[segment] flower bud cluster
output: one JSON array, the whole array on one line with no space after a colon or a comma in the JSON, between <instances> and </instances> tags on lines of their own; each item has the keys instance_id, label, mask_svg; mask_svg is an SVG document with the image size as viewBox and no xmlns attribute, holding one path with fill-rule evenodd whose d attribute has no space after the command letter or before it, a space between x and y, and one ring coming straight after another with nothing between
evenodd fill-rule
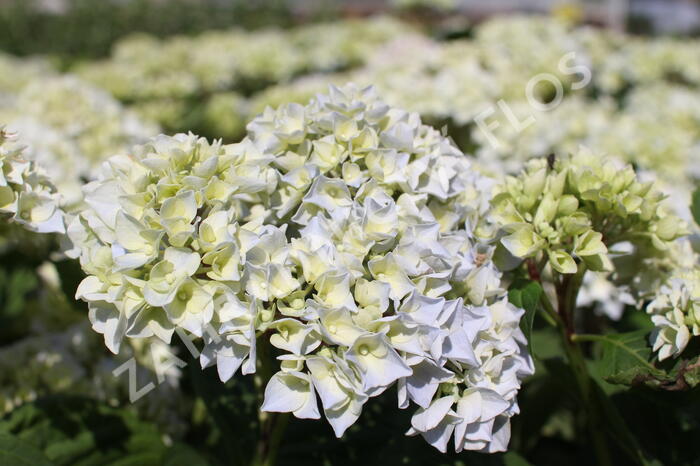
<instances>
[{"instance_id":1,"label":"flower bud cluster","mask_svg":"<svg viewBox=\"0 0 700 466\"><path fill-rule=\"evenodd\" d=\"M530 160L520 176L507 178L494 199L494 214L507 234L500 241L510 253L521 259L543 257L555 271L564 274L576 273L579 263L584 263L589 271L611 271L613 267L608 252L608 246L625 241L660 251L667 250L671 242L686 233L684 223L677 217L666 212L661 204L664 196L653 188L653 182L641 183L630 165L623 166L582 149L576 155L558 159L552 157Z\"/></svg>"},{"instance_id":2,"label":"flower bud cluster","mask_svg":"<svg viewBox=\"0 0 700 466\"><path fill-rule=\"evenodd\" d=\"M204 339L201 366L216 365L221 379L255 372L257 344L271 345L278 350L279 369L267 384L262 410L293 413L298 418L319 418L322 410L338 437L357 420L366 401L397 383L401 408L412 402L419 406L409 434L419 434L443 452L454 433L456 450L505 450L509 435L509 418L518 412L516 396L522 378L533 370L519 322L522 312L507 302L492 256L494 246L478 240L488 229L490 181L475 173L466 157L437 131L422 124L419 116L386 106L372 90L348 86L316 97L308 106L293 104L266 110L248 125L248 137L238 144L210 143L193 135L160 136L126 156L116 156L105 162L101 178L85 187L86 208L70 226L69 233L79 251L86 277L76 295L89 303L91 321L112 351L117 352L123 338L156 336L166 341L180 328Z\"/></svg>"},{"instance_id":3,"label":"flower bud cluster","mask_svg":"<svg viewBox=\"0 0 700 466\"><path fill-rule=\"evenodd\" d=\"M17 144L14 135L7 133L4 128L0 128L0 216L9 217L10 221L21 225L31 231L42 233L65 233L63 213L59 207L60 200L56 190L42 170L33 162L24 157L22 147Z\"/></svg>"}]
</instances>

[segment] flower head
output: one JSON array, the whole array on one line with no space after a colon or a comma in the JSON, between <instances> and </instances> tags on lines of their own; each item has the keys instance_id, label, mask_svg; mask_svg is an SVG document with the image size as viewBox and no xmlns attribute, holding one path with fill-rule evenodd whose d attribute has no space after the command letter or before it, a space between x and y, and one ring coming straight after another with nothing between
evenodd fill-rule
<instances>
[{"instance_id":1,"label":"flower head","mask_svg":"<svg viewBox=\"0 0 700 466\"><path fill-rule=\"evenodd\" d=\"M26 158L23 153L23 148L14 141L14 136L5 132L4 128L0 128L0 215L7 217L12 221L32 231L43 233L65 233L64 215L59 206L60 198L55 188L41 169L32 161Z\"/></svg>"},{"instance_id":2,"label":"flower head","mask_svg":"<svg viewBox=\"0 0 700 466\"><path fill-rule=\"evenodd\" d=\"M160 136L126 156L113 157L104 164L101 178L85 187L86 208L71 226L71 236L80 244L82 266L88 274L78 294L90 304L93 325L114 352L123 338L156 335L167 340L177 327L203 338L202 366L216 364L223 381L242 368L243 373L255 372L256 338L264 338L280 352L280 369L268 383L262 410L291 412L302 418L319 418L316 393L321 397L321 408L338 437L358 418L365 402L398 382L401 407L412 401L425 408L448 392L457 394L483 386L499 398L482 422L511 417L520 378L533 371L517 324L520 314L505 301L499 273L490 259L493 247L474 234L487 222L488 202L473 194L489 184L471 167L467 158L436 130L422 124L417 115L389 107L369 88L349 86L319 96L306 106L293 104L266 110L248 125L248 136L237 144L210 143L193 135ZM482 428L478 443L457 442L457 448L494 449L488 437L495 429Z\"/></svg>"}]
</instances>

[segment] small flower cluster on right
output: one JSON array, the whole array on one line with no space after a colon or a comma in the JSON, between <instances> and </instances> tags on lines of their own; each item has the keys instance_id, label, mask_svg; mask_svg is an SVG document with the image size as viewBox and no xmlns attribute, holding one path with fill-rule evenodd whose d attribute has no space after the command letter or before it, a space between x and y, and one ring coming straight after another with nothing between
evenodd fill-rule
<instances>
[{"instance_id":1,"label":"small flower cluster on right","mask_svg":"<svg viewBox=\"0 0 700 466\"><path fill-rule=\"evenodd\" d=\"M660 360L679 355L686 348L691 335L700 336L700 263L690 247L681 251L683 243L678 240L688 234L687 225L664 205L665 196L654 188L654 182L641 182L632 166L593 153L582 148L577 154L563 158L549 157L529 160L519 176L507 177L493 200L493 214L502 226L500 242L511 255L521 260L528 260L543 270L551 270L556 284L562 276L589 271L608 273L612 283L632 301L642 304L651 300L646 309L656 327L650 336L650 341Z\"/></svg>"}]
</instances>

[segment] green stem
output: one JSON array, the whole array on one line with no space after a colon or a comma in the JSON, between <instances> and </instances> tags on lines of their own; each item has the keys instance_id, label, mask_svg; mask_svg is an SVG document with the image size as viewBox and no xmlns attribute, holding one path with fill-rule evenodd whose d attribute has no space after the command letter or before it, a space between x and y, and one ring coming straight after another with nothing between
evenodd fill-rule
<instances>
[{"instance_id":1,"label":"green stem","mask_svg":"<svg viewBox=\"0 0 700 466\"><path fill-rule=\"evenodd\" d=\"M585 264L580 263L576 274L564 277L562 285L558 290L559 313L561 325L559 327L564 346L565 353L577 384L587 416L589 431L598 462L602 466L612 465L604 432L603 417L595 398L596 396L594 382L589 374L581 348L572 337L574 333L574 312L576 308L576 302L586 269Z\"/></svg>"},{"instance_id":2,"label":"green stem","mask_svg":"<svg viewBox=\"0 0 700 466\"><path fill-rule=\"evenodd\" d=\"M562 321L554 308L546 294L546 290L545 292L544 289L540 295L540 302L541 306L544 311L543 315L545 319L551 326L558 327L562 325Z\"/></svg>"},{"instance_id":3,"label":"green stem","mask_svg":"<svg viewBox=\"0 0 700 466\"><path fill-rule=\"evenodd\" d=\"M255 454L251 463L252 466L271 466L275 464L279 447L289 419L289 413L275 413L258 411L259 430ZM254 380L260 407L264 399L264 389L272 375L275 360L269 341L264 337L257 339L257 368Z\"/></svg>"},{"instance_id":4,"label":"green stem","mask_svg":"<svg viewBox=\"0 0 700 466\"><path fill-rule=\"evenodd\" d=\"M578 386L587 415L588 427L595 452L598 460L598 464L605 466L613 464L609 454L607 443L605 437L605 430L602 417L595 399L595 391L594 383L589 374L582 351L579 345L573 341L565 333L562 335L566 337L564 347L566 355Z\"/></svg>"},{"instance_id":5,"label":"green stem","mask_svg":"<svg viewBox=\"0 0 700 466\"><path fill-rule=\"evenodd\" d=\"M590 342L605 341L605 337L603 335L589 334L582 334L578 333L580 334L575 334L571 336L572 341L577 342Z\"/></svg>"},{"instance_id":6,"label":"green stem","mask_svg":"<svg viewBox=\"0 0 700 466\"><path fill-rule=\"evenodd\" d=\"M571 276L566 287L565 302L565 311L567 314L567 321L569 325L568 332L570 338L575 332L575 314L577 298L581 287L586 270L586 267L584 263L579 263L576 274Z\"/></svg>"},{"instance_id":7,"label":"green stem","mask_svg":"<svg viewBox=\"0 0 700 466\"><path fill-rule=\"evenodd\" d=\"M289 413L265 413L264 418L260 420L260 431L255 456L251 464L253 466L271 466L275 464L280 444L285 430L289 420Z\"/></svg>"}]
</instances>

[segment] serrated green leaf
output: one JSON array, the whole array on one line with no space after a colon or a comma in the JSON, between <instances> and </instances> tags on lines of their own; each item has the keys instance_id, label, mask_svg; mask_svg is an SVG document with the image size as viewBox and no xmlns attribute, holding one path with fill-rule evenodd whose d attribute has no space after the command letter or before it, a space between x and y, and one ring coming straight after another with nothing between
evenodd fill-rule
<instances>
[{"instance_id":1,"label":"serrated green leaf","mask_svg":"<svg viewBox=\"0 0 700 466\"><path fill-rule=\"evenodd\" d=\"M655 381L667 379L667 374L658 368L651 362L652 352L647 339L648 332L644 330L614 334L591 336L591 338L601 342L603 346L603 356L601 362L601 372L604 379L609 383L631 385L643 383L652 385Z\"/></svg>"},{"instance_id":2,"label":"serrated green leaf","mask_svg":"<svg viewBox=\"0 0 700 466\"><path fill-rule=\"evenodd\" d=\"M534 319L537 310L539 305L539 301L543 290L540 284L534 281L520 279L513 282L509 289L508 293L509 301L514 305L523 309L525 313L521 319L520 323L520 327L528 343L528 350L531 355L534 354L534 350L531 337Z\"/></svg>"},{"instance_id":3,"label":"serrated green leaf","mask_svg":"<svg viewBox=\"0 0 700 466\"><path fill-rule=\"evenodd\" d=\"M15 436L5 433L0 433L0 464L6 465L27 466L51 466L51 462L34 446L30 443L20 439Z\"/></svg>"},{"instance_id":4,"label":"serrated green leaf","mask_svg":"<svg viewBox=\"0 0 700 466\"><path fill-rule=\"evenodd\" d=\"M652 350L647 341L648 330L639 330L631 332L603 335L577 335L578 340L596 341L601 343L603 355L598 367L600 375L607 383L631 386L641 385L673 391L690 389L700 384L700 359L697 345L689 345L682 356L661 362L654 362Z\"/></svg>"}]
</instances>

